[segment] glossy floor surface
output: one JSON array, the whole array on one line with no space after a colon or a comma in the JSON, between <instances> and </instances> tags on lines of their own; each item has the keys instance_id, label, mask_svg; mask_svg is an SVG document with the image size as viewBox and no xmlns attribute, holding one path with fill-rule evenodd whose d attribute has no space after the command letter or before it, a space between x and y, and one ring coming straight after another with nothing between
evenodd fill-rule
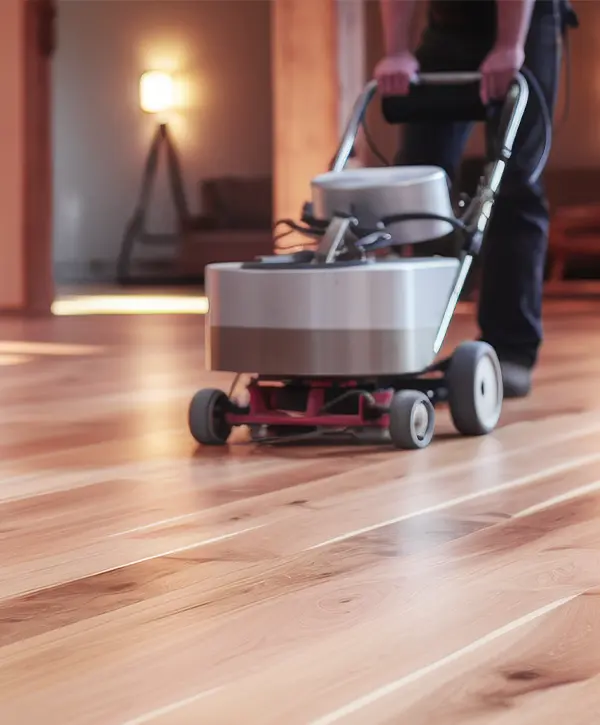
<instances>
[{"instance_id":1,"label":"glossy floor surface","mask_svg":"<svg viewBox=\"0 0 600 725\"><path fill-rule=\"evenodd\" d=\"M546 344L531 400L507 402L498 431L484 439L457 438L444 411L440 412L437 437L427 451L399 453L380 445L256 447L239 430L226 450L197 450L186 431L186 409L193 392L204 385L228 386L232 376L203 373L201 316L64 317L46 321L0 320L0 724L7 725L327 725L338 722L353 725L589 725L600 720L600 302L549 302ZM470 314L463 312L452 327L454 341L474 334Z\"/></svg>"}]
</instances>

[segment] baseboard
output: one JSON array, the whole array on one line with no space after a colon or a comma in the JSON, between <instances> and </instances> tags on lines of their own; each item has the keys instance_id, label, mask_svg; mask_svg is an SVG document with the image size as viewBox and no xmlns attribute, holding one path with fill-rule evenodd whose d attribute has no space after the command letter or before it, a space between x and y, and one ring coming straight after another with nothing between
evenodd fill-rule
<instances>
[{"instance_id":1,"label":"baseboard","mask_svg":"<svg viewBox=\"0 0 600 725\"><path fill-rule=\"evenodd\" d=\"M56 261L54 264L54 271L55 281L57 285L80 284L89 284L93 283L108 284L116 283L116 266L114 262L110 261L101 261L100 260L87 262L71 261Z\"/></svg>"},{"instance_id":2,"label":"baseboard","mask_svg":"<svg viewBox=\"0 0 600 725\"><path fill-rule=\"evenodd\" d=\"M90 284L119 284L119 282L116 263L108 260L94 260L86 262L55 262L54 267L55 281L57 285ZM184 275L173 269L169 262L158 263L152 260L142 260L132 266L130 279L125 283L150 285L163 284L197 284L203 277L196 275Z\"/></svg>"}]
</instances>

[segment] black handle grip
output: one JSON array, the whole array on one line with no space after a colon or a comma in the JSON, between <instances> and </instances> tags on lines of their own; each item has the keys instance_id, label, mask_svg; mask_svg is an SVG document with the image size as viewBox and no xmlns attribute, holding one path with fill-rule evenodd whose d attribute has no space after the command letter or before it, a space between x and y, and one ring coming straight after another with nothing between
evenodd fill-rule
<instances>
[{"instance_id":1,"label":"black handle grip","mask_svg":"<svg viewBox=\"0 0 600 725\"><path fill-rule=\"evenodd\" d=\"M483 104L480 97L480 82L477 80L466 83L420 83L411 86L408 94L404 96L383 96L382 101L382 113L388 124L400 124L412 122L440 121L451 122L478 122L485 121L489 118L492 107Z\"/></svg>"}]
</instances>

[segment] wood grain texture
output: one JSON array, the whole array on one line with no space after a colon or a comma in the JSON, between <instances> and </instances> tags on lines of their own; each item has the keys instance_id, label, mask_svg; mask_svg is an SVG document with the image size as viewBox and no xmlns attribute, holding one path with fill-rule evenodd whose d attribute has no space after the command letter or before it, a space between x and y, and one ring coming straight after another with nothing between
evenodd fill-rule
<instances>
[{"instance_id":1,"label":"wood grain texture","mask_svg":"<svg viewBox=\"0 0 600 725\"><path fill-rule=\"evenodd\" d=\"M195 390L207 384L229 388L232 376L202 371L202 317L106 317L0 320L0 352L13 360L0 368L0 716L1 724L152 725L331 725L527 725L596 722L600 713L600 303L553 300L547 304L547 341L531 399L506 403L499 429L486 439L463 439L454 434L447 412L440 409L437 438L426 451L398 453L381 444L256 447L240 429L225 450L196 449L186 429L186 407ZM468 307L454 320L451 343L475 334Z\"/></svg>"}]
</instances>

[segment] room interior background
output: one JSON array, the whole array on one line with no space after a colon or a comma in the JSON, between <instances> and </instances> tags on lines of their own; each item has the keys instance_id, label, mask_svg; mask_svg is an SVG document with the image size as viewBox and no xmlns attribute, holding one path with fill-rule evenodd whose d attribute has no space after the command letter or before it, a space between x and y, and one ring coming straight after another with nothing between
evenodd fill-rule
<instances>
[{"instance_id":1,"label":"room interior background","mask_svg":"<svg viewBox=\"0 0 600 725\"><path fill-rule=\"evenodd\" d=\"M182 108L169 115L169 126L179 151L189 205L194 213L203 213L201 184L208 179L232 177L260 178L270 176L272 164L270 0L229 0L225 2L174 0L61 0L59 4L58 44L53 71L54 196L54 270L59 282L106 280L112 277L123 233L138 196L144 162L157 120L139 110L139 76L147 70L165 70L175 73L185 91ZM600 22L600 4L575 0L582 28L571 35L571 87L569 115L556 134L549 170L569 170L569 201L590 194L590 174L600 173L600 52L595 38ZM163 158L158 174L147 225L157 232L171 232L176 225ZM367 77L380 56L382 46L378 1L366 1ZM374 108L369 117L370 130L378 147L388 157L393 155L398 131L385 126ZM474 135L467 154L475 156L481 152L481 134ZM565 99L564 74L557 116L562 116Z\"/></svg>"},{"instance_id":2,"label":"room interior background","mask_svg":"<svg viewBox=\"0 0 600 725\"><path fill-rule=\"evenodd\" d=\"M180 156L186 192L191 209L199 211L201 180L213 177L270 175L272 162L271 143L270 0L230 0L226 2L175 0L60 0L58 20L58 46L54 62L53 132L54 136L54 262L59 282L111 277L124 230L139 195L143 166L158 119L141 111L139 103L139 79L146 70L160 70L172 72L184 94L180 108L169 114L169 127ZM147 226L157 232L172 232L176 223L163 156L160 161Z\"/></svg>"}]
</instances>

